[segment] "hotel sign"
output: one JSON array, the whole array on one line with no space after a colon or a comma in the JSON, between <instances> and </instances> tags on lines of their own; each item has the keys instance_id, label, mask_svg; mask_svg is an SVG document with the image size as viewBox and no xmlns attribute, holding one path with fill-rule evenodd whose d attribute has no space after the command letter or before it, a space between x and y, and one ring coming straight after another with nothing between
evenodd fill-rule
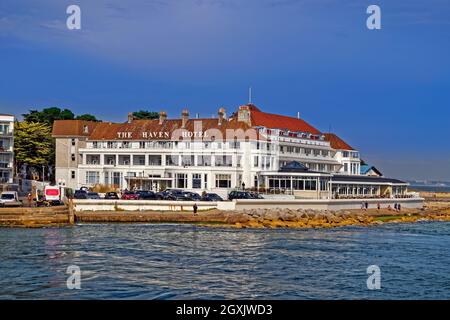
<instances>
[{"instance_id":1,"label":"hotel sign","mask_svg":"<svg viewBox=\"0 0 450 320\"><path fill-rule=\"evenodd\" d=\"M151 132L143 131L145 132L141 132L139 137L136 137L136 139L170 139L171 137L169 132L165 131L155 131ZM183 138L208 138L208 135L206 131L190 131L184 130L180 132L179 136ZM117 138L120 139L133 139L133 132L117 132Z\"/></svg>"}]
</instances>

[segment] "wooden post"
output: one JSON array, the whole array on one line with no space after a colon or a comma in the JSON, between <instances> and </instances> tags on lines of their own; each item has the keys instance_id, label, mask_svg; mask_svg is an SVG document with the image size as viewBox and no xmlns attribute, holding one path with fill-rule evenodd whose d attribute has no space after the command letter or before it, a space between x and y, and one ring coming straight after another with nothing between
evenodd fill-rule
<instances>
[{"instance_id":1,"label":"wooden post","mask_svg":"<svg viewBox=\"0 0 450 320\"><path fill-rule=\"evenodd\" d=\"M68 201L68 204L69 224L74 224L75 222L75 214L74 209L73 200L71 197Z\"/></svg>"}]
</instances>

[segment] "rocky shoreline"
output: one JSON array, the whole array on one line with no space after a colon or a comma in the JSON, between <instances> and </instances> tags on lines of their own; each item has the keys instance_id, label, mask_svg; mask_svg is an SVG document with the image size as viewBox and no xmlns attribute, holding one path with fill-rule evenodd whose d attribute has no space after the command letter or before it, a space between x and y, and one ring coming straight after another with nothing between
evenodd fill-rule
<instances>
[{"instance_id":1,"label":"rocky shoreline","mask_svg":"<svg viewBox=\"0 0 450 320\"><path fill-rule=\"evenodd\" d=\"M450 221L450 206L438 209L406 210L399 212L394 211L370 209L366 211L362 210L321 211L307 210L291 210L287 209L271 210L261 209L236 212L228 216L225 220L225 226L240 228L325 228L355 225L363 226L376 225L387 223L412 222L428 220Z\"/></svg>"},{"instance_id":2,"label":"rocky shoreline","mask_svg":"<svg viewBox=\"0 0 450 320\"><path fill-rule=\"evenodd\" d=\"M215 210L201 211L194 215L192 211L169 211L165 212L153 211L93 211L71 212L68 207L44 208L34 208L0 209L0 226L19 227L50 227L80 223L185 223L196 224L207 227L252 228L328 228L354 225L363 226L378 225L386 223L413 222L427 220L450 221L450 201L427 201L424 208L418 209L403 209L399 212L387 209L351 210L330 211L326 210L294 209L252 209L237 211L225 211Z\"/></svg>"},{"instance_id":3,"label":"rocky shoreline","mask_svg":"<svg viewBox=\"0 0 450 320\"><path fill-rule=\"evenodd\" d=\"M76 213L76 221L80 223L138 223L142 222L153 223L187 223L196 224L208 227L251 228L325 228L355 225L365 226L399 222L414 222L420 220L429 220L450 221L450 202L437 204L431 203L421 209L404 209L399 212L393 210L383 209L326 211L299 209L254 209L238 211L225 211L213 210L200 212L195 215L191 212L160 212L142 211L112 212L108 211L100 212L84 212Z\"/></svg>"}]
</instances>

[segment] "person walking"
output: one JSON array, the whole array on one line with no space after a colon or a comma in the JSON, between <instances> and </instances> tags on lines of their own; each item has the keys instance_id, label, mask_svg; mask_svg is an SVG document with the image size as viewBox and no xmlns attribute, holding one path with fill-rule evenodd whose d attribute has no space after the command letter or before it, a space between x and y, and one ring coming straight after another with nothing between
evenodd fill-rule
<instances>
[{"instance_id":1,"label":"person walking","mask_svg":"<svg viewBox=\"0 0 450 320\"><path fill-rule=\"evenodd\" d=\"M29 192L27 196L28 202L28 206L30 207L34 206L32 204L32 194L30 193Z\"/></svg>"},{"instance_id":2,"label":"person walking","mask_svg":"<svg viewBox=\"0 0 450 320\"><path fill-rule=\"evenodd\" d=\"M193 211L194 215L198 215L197 214L198 207L196 203L194 203L193 207Z\"/></svg>"}]
</instances>

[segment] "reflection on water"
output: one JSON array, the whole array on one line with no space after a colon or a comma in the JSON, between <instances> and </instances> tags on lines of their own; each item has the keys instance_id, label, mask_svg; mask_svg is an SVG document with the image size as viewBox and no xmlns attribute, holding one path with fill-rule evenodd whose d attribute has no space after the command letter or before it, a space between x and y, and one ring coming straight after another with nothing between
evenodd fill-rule
<instances>
[{"instance_id":1,"label":"reflection on water","mask_svg":"<svg viewBox=\"0 0 450 320\"><path fill-rule=\"evenodd\" d=\"M0 299L109 299L259 299L354 299L358 298L381 299L450 299L450 274L447 269L450 264L450 223L425 222L414 224L394 224L368 228L360 227L308 230L238 230L200 227L195 225L153 224L79 225L74 227L47 229L0 229ZM382 274L382 290L370 291L366 285L366 268L373 264L380 266ZM80 266L82 274L81 290L67 290L66 285L68 265Z\"/></svg>"}]
</instances>

